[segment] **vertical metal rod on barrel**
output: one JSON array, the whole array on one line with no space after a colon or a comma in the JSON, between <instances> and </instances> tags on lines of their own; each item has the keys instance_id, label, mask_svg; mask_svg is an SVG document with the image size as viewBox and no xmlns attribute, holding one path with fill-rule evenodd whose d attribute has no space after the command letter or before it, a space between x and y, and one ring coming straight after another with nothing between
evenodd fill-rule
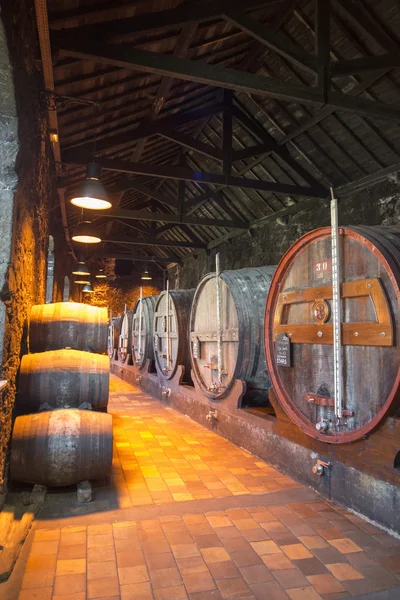
<instances>
[{"instance_id":1,"label":"vertical metal rod on barrel","mask_svg":"<svg viewBox=\"0 0 400 600\"><path fill-rule=\"evenodd\" d=\"M341 282L340 257L339 230L338 225L338 210L337 199L334 197L333 188L330 188L331 194L331 219L332 267L332 296L333 318L334 364L334 390L335 414L338 419L342 419L343 403L342 357L341 326L342 319L341 310L340 284Z\"/></svg>"},{"instance_id":2,"label":"vertical metal rod on barrel","mask_svg":"<svg viewBox=\"0 0 400 600\"><path fill-rule=\"evenodd\" d=\"M221 387L222 381L222 339L221 316L221 301L220 278L220 264L219 253L216 253L216 289L217 311L217 347L218 369L218 386Z\"/></svg>"},{"instance_id":3,"label":"vertical metal rod on barrel","mask_svg":"<svg viewBox=\"0 0 400 600\"><path fill-rule=\"evenodd\" d=\"M141 345L142 325L142 298L143 300L142 286L140 286L139 310L139 330L138 351L138 360L141 361Z\"/></svg>"},{"instance_id":4,"label":"vertical metal rod on barrel","mask_svg":"<svg viewBox=\"0 0 400 600\"><path fill-rule=\"evenodd\" d=\"M169 281L167 278L166 289L166 361L167 363L166 368L167 372L169 371L170 357L169 339L170 335L169 309Z\"/></svg>"}]
</instances>

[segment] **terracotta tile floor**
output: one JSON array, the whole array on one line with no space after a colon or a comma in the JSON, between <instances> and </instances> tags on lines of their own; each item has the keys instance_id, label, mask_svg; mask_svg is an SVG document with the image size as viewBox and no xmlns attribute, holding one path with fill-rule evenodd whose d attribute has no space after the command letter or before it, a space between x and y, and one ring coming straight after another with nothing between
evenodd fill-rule
<instances>
[{"instance_id":1,"label":"terracotta tile floor","mask_svg":"<svg viewBox=\"0 0 400 600\"><path fill-rule=\"evenodd\" d=\"M85 507L73 504L70 493L68 502L57 501L57 495L49 498L50 506L43 512L26 544L31 544L25 560L19 600L84 600L88 599L129 600L239 600L337 600L359 595L367 599L371 592L393 588L393 598L400 598L400 540L394 538L332 503L324 500L269 465L116 378L112 377L109 411L114 417L115 452L111 485L95 488L95 501Z\"/></svg>"}]
</instances>

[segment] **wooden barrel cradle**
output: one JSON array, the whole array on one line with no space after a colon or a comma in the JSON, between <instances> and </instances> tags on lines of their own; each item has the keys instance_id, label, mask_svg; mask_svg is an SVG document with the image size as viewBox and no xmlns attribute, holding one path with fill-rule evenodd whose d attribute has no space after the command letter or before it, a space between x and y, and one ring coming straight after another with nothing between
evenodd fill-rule
<instances>
[{"instance_id":1,"label":"wooden barrel cradle","mask_svg":"<svg viewBox=\"0 0 400 600\"><path fill-rule=\"evenodd\" d=\"M109 321L108 330L108 335L107 350L109 358L113 360L115 353L118 349L118 344L121 326L122 316L118 316L116 317L111 317Z\"/></svg>"},{"instance_id":2,"label":"wooden barrel cradle","mask_svg":"<svg viewBox=\"0 0 400 600\"><path fill-rule=\"evenodd\" d=\"M191 306L194 294L194 288L189 290L173 290L168 293L162 292L158 298L155 308L153 332L154 330L154 354L157 371L164 379L169 380L175 375L178 365L184 365L186 378L190 381L190 373L191 367L190 362L189 339L189 322Z\"/></svg>"},{"instance_id":3,"label":"wooden barrel cradle","mask_svg":"<svg viewBox=\"0 0 400 600\"><path fill-rule=\"evenodd\" d=\"M335 416L333 354L331 237L331 228L316 229L299 239L283 257L273 278L266 308L265 335L267 362L275 393L284 410L303 431L314 438L331 443L351 442L366 436L387 416L394 416L400 407L400 306L400 228L370 227L340 227L339 238L341 257L342 352L343 410L341 418Z\"/></svg>"},{"instance_id":4,"label":"wooden barrel cradle","mask_svg":"<svg viewBox=\"0 0 400 600\"><path fill-rule=\"evenodd\" d=\"M100 479L109 474L111 470L112 460L112 416L85 410L72 410L43 411L37 414L20 416L15 421L12 435L10 468L11 478L15 481L52 486L68 486L82 481Z\"/></svg>"},{"instance_id":5,"label":"wooden barrel cradle","mask_svg":"<svg viewBox=\"0 0 400 600\"><path fill-rule=\"evenodd\" d=\"M68 347L74 349L100 353L105 353L107 348L107 309L74 302L61 302L57 303L37 305L32 307L30 315L30 327L29 332L30 348L32 352L42 352L50 350L56 350Z\"/></svg>"},{"instance_id":6,"label":"wooden barrel cradle","mask_svg":"<svg viewBox=\"0 0 400 600\"><path fill-rule=\"evenodd\" d=\"M124 313L121 317L121 325L119 334L118 345L118 354L117 352L118 362L125 363L131 350L132 324L133 311L129 310Z\"/></svg>"},{"instance_id":7,"label":"wooden barrel cradle","mask_svg":"<svg viewBox=\"0 0 400 600\"><path fill-rule=\"evenodd\" d=\"M190 319L190 346L193 374L205 395L210 398L217 399L225 397L237 379L246 381L248 391L252 390L253 403L268 403L268 389L271 383L267 374L264 346L264 322L265 304L275 267L266 266L257 268L252 268L222 272L220 278L221 316L221 349L222 353L221 382L218 381L217 324L217 282L215 273L208 274L200 282L195 292Z\"/></svg>"},{"instance_id":8,"label":"wooden barrel cradle","mask_svg":"<svg viewBox=\"0 0 400 600\"><path fill-rule=\"evenodd\" d=\"M107 355L98 354L68 349L29 354L22 356L19 376L18 395L18 407L27 413L39 411L40 405L47 403L51 408L77 408L83 403L91 403L93 410L107 408L109 391L109 359Z\"/></svg>"},{"instance_id":9,"label":"wooden barrel cradle","mask_svg":"<svg viewBox=\"0 0 400 600\"><path fill-rule=\"evenodd\" d=\"M143 297L142 301L138 300L133 311L132 332L132 346L131 350L133 363L140 369L144 368L146 361L154 362L153 325L155 308L158 296L153 296ZM141 315L141 324L140 322Z\"/></svg>"}]
</instances>

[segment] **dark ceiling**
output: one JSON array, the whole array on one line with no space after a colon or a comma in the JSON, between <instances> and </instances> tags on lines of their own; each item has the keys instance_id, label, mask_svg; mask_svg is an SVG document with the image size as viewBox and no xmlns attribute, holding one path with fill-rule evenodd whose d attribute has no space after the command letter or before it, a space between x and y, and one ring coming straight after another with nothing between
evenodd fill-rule
<instances>
[{"instance_id":1,"label":"dark ceiling","mask_svg":"<svg viewBox=\"0 0 400 600\"><path fill-rule=\"evenodd\" d=\"M100 252L103 256L148 257L165 265L199 248L212 248L227 238L269 220L318 204L333 185L338 196L371 184L400 169L400 54L399 49L400 13L397 0L320 0L220 1L137 0L132 2L53 0L47 6L62 173L67 199L84 176L84 165L95 155L103 167L102 181L113 198L113 209L95 217L104 239ZM71 232L80 216L79 210L66 202L65 224Z\"/></svg>"}]
</instances>

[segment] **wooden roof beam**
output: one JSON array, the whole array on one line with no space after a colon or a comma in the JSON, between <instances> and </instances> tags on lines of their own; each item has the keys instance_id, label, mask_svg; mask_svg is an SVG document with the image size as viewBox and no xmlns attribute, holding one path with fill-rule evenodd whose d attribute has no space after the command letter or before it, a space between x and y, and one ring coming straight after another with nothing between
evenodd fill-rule
<instances>
[{"instance_id":1,"label":"wooden roof beam","mask_svg":"<svg viewBox=\"0 0 400 600\"><path fill-rule=\"evenodd\" d=\"M224 2L223 15L226 20L244 31L264 45L280 54L300 67L312 73L316 73L317 69L315 58L307 53L302 48L273 29L251 17L234 2L232 7L232 1ZM244 6L241 2L239 6Z\"/></svg>"},{"instance_id":2,"label":"wooden roof beam","mask_svg":"<svg viewBox=\"0 0 400 600\"><path fill-rule=\"evenodd\" d=\"M142 238L126 237L128 238L110 239L104 239L101 241L108 243L112 243L128 245L137 245L144 246L163 247L190 248L206 249L207 244L198 242L187 242L171 240L163 238Z\"/></svg>"},{"instance_id":3,"label":"wooden roof beam","mask_svg":"<svg viewBox=\"0 0 400 600\"><path fill-rule=\"evenodd\" d=\"M133 254L126 254L115 252L98 249L100 250L96 253L100 256L107 258L111 258L119 260L127 260L137 262L141 262L154 263L158 262L163 263L171 263L182 264L182 260L176 257L168 256L153 256L139 257Z\"/></svg>"},{"instance_id":4,"label":"wooden roof beam","mask_svg":"<svg viewBox=\"0 0 400 600\"><path fill-rule=\"evenodd\" d=\"M107 211L107 215L97 212L92 216L99 217L115 218L122 220L127 219L147 221L152 221L168 223L182 223L186 225L196 225L213 227L231 229L237 229L248 230L248 224L239 220L223 220L189 216L170 213L156 213L148 211L139 211L122 209Z\"/></svg>"},{"instance_id":5,"label":"wooden roof beam","mask_svg":"<svg viewBox=\"0 0 400 600\"><path fill-rule=\"evenodd\" d=\"M320 186L315 186L305 187L297 185L253 179L215 173L202 172L189 169L184 167L169 165L156 165L149 163L136 163L125 161L109 159L100 159L99 162L104 169L134 174L147 175L158 178L167 179L173 179L189 181L202 185L203 184L224 185L228 187L247 189L252 189L269 192L287 194L297 196L326 197L326 190ZM85 164L85 160L81 163L78 164ZM72 161L73 165L77 161Z\"/></svg>"},{"instance_id":6,"label":"wooden roof beam","mask_svg":"<svg viewBox=\"0 0 400 600\"><path fill-rule=\"evenodd\" d=\"M162 75L172 76L176 78L229 89L233 89L253 94L287 100L294 100L302 103L323 104L325 100L323 93L320 89L301 85L209 64L137 49L127 45L105 44L80 39L65 41L61 37L58 41L63 54L91 61ZM326 99L328 104L338 109L342 109L364 115L400 121L400 110L396 107L364 99L350 96L329 90Z\"/></svg>"},{"instance_id":7,"label":"wooden roof beam","mask_svg":"<svg viewBox=\"0 0 400 600\"><path fill-rule=\"evenodd\" d=\"M341 60L331 64L330 71L332 77L340 77L351 74L375 71L379 71L383 69L391 69L400 67L400 49L395 53L387 53L382 55L356 58L347 60Z\"/></svg>"},{"instance_id":8,"label":"wooden roof beam","mask_svg":"<svg viewBox=\"0 0 400 600\"><path fill-rule=\"evenodd\" d=\"M107 151L122 145L132 143L138 140L155 135L162 135L163 131L167 132L190 123L198 121L206 117L212 116L223 110L223 103L215 103L203 108L190 110L185 113L160 119L154 122L146 121L142 122L136 129L125 131L115 135L111 135L96 141L96 155L103 151ZM93 142L89 141L76 147L62 151L62 159L67 162L71 160L75 157L83 158L87 161L92 156L93 150Z\"/></svg>"}]
</instances>

